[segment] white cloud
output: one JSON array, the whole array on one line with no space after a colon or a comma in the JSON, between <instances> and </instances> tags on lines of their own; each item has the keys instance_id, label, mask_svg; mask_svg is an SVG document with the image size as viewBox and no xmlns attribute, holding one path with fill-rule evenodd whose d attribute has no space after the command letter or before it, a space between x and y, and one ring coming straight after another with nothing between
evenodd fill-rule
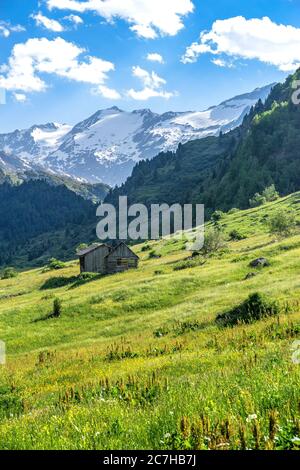
<instances>
[{"instance_id":1,"label":"white cloud","mask_svg":"<svg viewBox=\"0 0 300 470\"><path fill-rule=\"evenodd\" d=\"M59 21L52 19L49 18L43 15L42 15L40 11L39 13L35 15L31 15L31 16L35 21L37 26L41 26L48 30L55 32L63 32L65 28L61 25Z\"/></svg>"},{"instance_id":2,"label":"white cloud","mask_svg":"<svg viewBox=\"0 0 300 470\"><path fill-rule=\"evenodd\" d=\"M10 31L6 26L2 25L0 25L0 35L6 38L10 36Z\"/></svg>"},{"instance_id":3,"label":"white cloud","mask_svg":"<svg viewBox=\"0 0 300 470\"><path fill-rule=\"evenodd\" d=\"M104 85L99 85L99 87L97 89L93 90L95 94L98 94L108 99L115 100L121 99L121 95L120 94L117 90L113 89L110 88Z\"/></svg>"},{"instance_id":4,"label":"white cloud","mask_svg":"<svg viewBox=\"0 0 300 470\"><path fill-rule=\"evenodd\" d=\"M64 19L69 21L76 25L83 24L83 20L80 16L72 14L69 15L65 17L64 18Z\"/></svg>"},{"instance_id":5,"label":"white cloud","mask_svg":"<svg viewBox=\"0 0 300 470\"><path fill-rule=\"evenodd\" d=\"M252 19L248 20L241 16L223 20L217 20L213 25L211 31L202 32L200 36L200 41L194 43L188 47L185 54L182 59L182 63L191 63L196 61L199 56L206 53L210 53L217 56L224 55L234 59L240 58L245 59L255 59L268 64L273 65L282 71L288 72L293 71L300 66L300 29L292 26L276 24L267 17L259 19ZM228 62L232 67L232 62ZM220 62L215 65L220 65Z\"/></svg>"},{"instance_id":6,"label":"white cloud","mask_svg":"<svg viewBox=\"0 0 300 470\"><path fill-rule=\"evenodd\" d=\"M16 32L21 32L25 31L25 28L23 26L19 25L11 25L10 23L3 21L0 20L0 36L7 38L9 37L11 33Z\"/></svg>"},{"instance_id":7,"label":"white cloud","mask_svg":"<svg viewBox=\"0 0 300 470\"><path fill-rule=\"evenodd\" d=\"M171 98L175 95L174 93L165 91L162 87L167 84L164 79L160 77L153 71L151 73L145 70L138 66L134 66L132 70L133 76L141 80L143 84L144 88L142 90L138 91L131 89L126 94L131 98L135 100L145 101L151 98L156 97L161 97L167 99Z\"/></svg>"},{"instance_id":8,"label":"white cloud","mask_svg":"<svg viewBox=\"0 0 300 470\"><path fill-rule=\"evenodd\" d=\"M153 62L157 62L161 64L165 63L163 58L160 54L156 53L149 53L147 56L147 60Z\"/></svg>"},{"instance_id":9,"label":"white cloud","mask_svg":"<svg viewBox=\"0 0 300 470\"><path fill-rule=\"evenodd\" d=\"M13 93L13 95L16 101L19 102L23 103L27 101L27 96L25 94L21 93Z\"/></svg>"},{"instance_id":10,"label":"white cloud","mask_svg":"<svg viewBox=\"0 0 300 470\"><path fill-rule=\"evenodd\" d=\"M213 58L211 62L217 66L224 68L233 68L234 66L234 64L232 62L224 60L220 58L215 58L214 60Z\"/></svg>"},{"instance_id":11,"label":"white cloud","mask_svg":"<svg viewBox=\"0 0 300 470\"><path fill-rule=\"evenodd\" d=\"M73 11L81 13L89 11L94 12L103 17L108 21L112 21L116 18L122 19L128 22L131 26L131 30L141 37L151 39L155 38L160 34L174 36L184 27L183 18L194 10L194 6L191 0L88 0L83 2L76 0L47 0L47 5L50 10L54 8Z\"/></svg>"},{"instance_id":12,"label":"white cloud","mask_svg":"<svg viewBox=\"0 0 300 470\"><path fill-rule=\"evenodd\" d=\"M16 44L13 49L7 65L0 67L0 72L5 75L0 75L0 87L11 91L27 93L32 92L43 92L48 86L40 74L51 74L71 80L100 86L104 85L108 77L108 73L115 69L114 64L96 57L86 56L80 57L84 54L85 50L72 43L58 37L53 40L33 38L28 40L26 43Z\"/></svg>"}]
</instances>

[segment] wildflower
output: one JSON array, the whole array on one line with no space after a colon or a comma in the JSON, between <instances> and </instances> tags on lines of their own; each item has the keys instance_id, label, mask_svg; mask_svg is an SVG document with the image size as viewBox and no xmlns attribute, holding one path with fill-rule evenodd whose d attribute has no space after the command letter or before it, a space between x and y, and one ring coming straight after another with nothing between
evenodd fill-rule
<instances>
[{"instance_id":1,"label":"wildflower","mask_svg":"<svg viewBox=\"0 0 300 470\"><path fill-rule=\"evenodd\" d=\"M170 433L166 433L164 436L165 439L167 439L171 437L171 434Z\"/></svg>"},{"instance_id":2,"label":"wildflower","mask_svg":"<svg viewBox=\"0 0 300 470\"><path fill-rule=\"evenodd\" d=\"M246 422L248 423L252 421L257 419L257 415L256 414L252 414L250 415L246 418Z\"/></svg>"}]
</instances>

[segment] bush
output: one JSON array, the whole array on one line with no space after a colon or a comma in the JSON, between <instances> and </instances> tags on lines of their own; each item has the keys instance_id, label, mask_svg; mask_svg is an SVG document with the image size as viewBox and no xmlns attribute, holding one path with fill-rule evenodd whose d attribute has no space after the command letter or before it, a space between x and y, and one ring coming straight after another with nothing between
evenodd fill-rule
<instances>
[{"instance_id":1,"label":"bush","mask_svg":"<svg viewBox=\"0 0 300 470\"><path fill-rule=\"evenodd\" d=\"M278 200L280 196L276 189L274 184L265 189L262 194L262 196L268 201L266 202L270 202Z\"/></svg>"},{"instance_id":2,"label":"bush","mask_svg":"<svg viewBox=\"0 0 300 470\"><path fill-rule=\"evenodd\" d=\"M161 258L161 255L156 253L153 249L149 254L149 259L157 259Z\"/></svg>"},{"instance_id":3,"label":"bush","mask_svg":"<svg viewBox=\"0 0 300 470\"><path fill-rule=\"evenodd\" d=\"M17 271L13 268L11 267L7 267L9 268L5 268L2 274L1 279L9 279L17 277L18 275Z\"/></svg>"},{"instance_id":4,"label":"bush","mask_svg":"<svg viewBox=\"0 0 300 470\"><path fill-rule=\"evenodd\" d=\"M252 199L250 199L249 203L251 208L259 207L260 206L266 204L267 200L259 193L256 193Z\"/></svg>"},{"instance_id":5,"label":"bush","mask_svg":"<svg viewBox=\"0 0 300 470\"><path fill-rule=\"evenodd\" d=\"M173 269L175 271L179 271L191 268L193 268L204 265L206 261L199 257L195 258L194 256L194 258L181 261L176 264Z\"/></svg>"},{"instance_id":6,"label":"bush","mask_svg":"<svg viewBox=\"0 0 300 470\"><path fill-rule=\"evenodd\" d=\"M223 232L218 229L214 228L207 231L205 235L204 245L201 251L205 255L211 254L216 252L225 246L225 242Z\"/></svg>"},{"instance_id":7,"label":"bush","mask_svg":"<svg viewBox=\"0 0 300 470\"><path fill-rule=\"evenodd\" d=\"M281 210L271 215L267 222L269 228L270 234L274 234L281 238L287 237L292 233L295 228L296 224L296 218L294 213L290 213L284 210Z\"/></svg>"},{"instance_id":8,"label":"bush","mask_svg":"<svg viewBox=\"0 0 300 470\"><path fill-rule=\"evenodd\" d=\"M228 214L231 215L235 214L241 210L237 208L233 208L229 210Z\"/></svg>"},{"instance_id":9,"label":"bush","mask_svg":"<svg viewBox=\"0 0 300 470\"><path fill-rule=\"evenodd\" d=\"M224 212L223 212L219 210L220 211L215 211L212 215L211 217L211 221L214 223L218 222L225 216Z\"/></svg>"},{"instance_id":10,"label":"bush","mask_svg":"<svg viewBox=\"0 0 300 470\"><path fill-rule=\"evenodd\" d=\"M266 204L267 202L271 202L276 200L280 197L278 192L277 192L274 184L270 186L266 188L265 188L261 195L259 192L255 194L253 198L249 200L250 207L257 207Z\"/></svg>"},{"instance_id":11,"label":"bush","mask_svg":"<svg viewBox=\"0 0 300 470\"><path fill-rule=\"evenodd\" d=\"M51 258L47 267L48 267L49 270L57 270L64 269L66 265L65 263L54 258Z\"/></svg>"},{"instance_id":12,"label":"bush","mask_svg":"<svg viewBox=\"0 0 300 470\"><path fill-rule=\"evenodd\" d=\"M264 295L259 293L254 293L249 296L244 302L226 313L222 314L217 317L216 321L223 326L232 326L243 323L248 324L261 319L271 316L278 315L280 312L280 308L277 302L271 301Z\"/></svg>"},{"instance_id":13,"label":"bush","mask_svg":"<svg viewBox=\"0 0 300 470\"><path fill-rule=\"evenodd\" d=\"M53 318L57 318L61 316L62 306L61 300L57 298L57 299L54 300L53 305L53 311L52 316Z\"/></svg>"},{"instance_id":14,"label":"bush","mask_svg":"<svg viewBox=\"0 0 300 470\"><path fill-rule=\"evenodd\" d=\"M152 248L148 245L144 245L141 249L141 252L145 252L150 250Z\"/></svg>"},{"instance_id":15,"label":"bush","mask_svg":"<svg viewBox=\"0 0 300 470\"><path fill-rule=\"evenodd\" d=\"M246 238L243 234L238 231L238 230L235 229L233 230L229 233L230 240L233 241L238 241L242 240Z\"/></svg>"},{"instance_id":16,"label":"bush","mask_svg":"<svg viewBox=\"0 0 300 470\"><path fill-rule=\"evenodd\" d=\"M81 244L77 246L76 251L76 253L80 253L79 252L88 248L88 244L84 243L81 243Z\"/></svg>"}]
</instances>

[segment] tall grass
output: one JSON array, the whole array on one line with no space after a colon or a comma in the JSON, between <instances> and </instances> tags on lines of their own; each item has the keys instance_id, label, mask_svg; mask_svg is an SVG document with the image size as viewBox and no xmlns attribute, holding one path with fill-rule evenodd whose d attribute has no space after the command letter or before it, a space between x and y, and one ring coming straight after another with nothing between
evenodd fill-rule
<instances>
[{"instance_id":1,"label":"tall grass","mask_svg":"<svg viewBox=\"0 0 300 470\"><path fill-rule=\"evenodd\" d=\"M300 333L299 307L300 295L300 237L298 233L278 242L268 235L265 219L274 210L293 207L299 216L300 202L298 194L248 211L236 211L222 218L227 244L227 251L210 254L203 265L202 258L190 259L181 241L164 240L137 247L141 260L139 270L107 277L96 277L85 282L75 282L80 271L76 262L61 268L60 275L64 282L57 282L57 272L38 270L20 273L18 277L0 281L0 338L6 342L8 356L6 366L0 366L0 449L300 449L299 409L300 366L294 359ZM250 323L242 316L249 311L249 299L257 292L262 293L263 304L258 315L252 315ZM245 281L250 261L264 255L271 265ZM215 320L217 316L235 312L240 317L227 328ZM230 240L233 229L242 233L247 238ZM52 315L56 303L60 315ZM157 256L149 259L151 249ZM47 321L36 321L47 316ZM266 316L267 311L277 315Z\"/></svg>"}]
</instances>

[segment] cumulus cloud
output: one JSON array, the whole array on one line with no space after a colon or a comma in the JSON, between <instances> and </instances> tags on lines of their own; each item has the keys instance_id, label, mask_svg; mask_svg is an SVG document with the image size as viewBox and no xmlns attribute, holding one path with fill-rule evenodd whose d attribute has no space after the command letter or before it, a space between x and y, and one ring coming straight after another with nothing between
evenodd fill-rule
<instances>
[{"instance_id":1,"label":"cumulus cloud","mask_svg":"<svg viewBox=\"0 0 300 470\"><path fill-rule=\"evenodd\" d=\"M99 85L99 87L93 90L94 94L98 94L108 99L115 100L121 99L121 95L120 94L117 90L113 89L110 88L104 85Z\"/></svg>"},{"instance_id":2,"label":"cumulus cloud","mask_svg":"<svg viewBox=\"0 0 300 470\"><path fill-rule=\"evenodd\" d=\"M64 28L59 21L52 19L49 18L45 16L40 12L38 14L30 16L35 20L37 26L41 26L48 30L55 32L63 32Z\"/></svg>"},{"instance_id":3,"label":"cumulus cloud","mask_svg":"<svg viewBox=\"0 0 300 470\"><path fill-rule=\"evenodd\" d=\"M21 93L13 93L13 95L16 101L22 103L26 102L27 100L27 96L25 94Z\"/></svg>"},{"instance_id":4,"label":"cumulus cloud","mask_svg":"<svg viewBox=\"0 0 300 470\"><path fill-rule=\"evenodd\" d=\"M83 20L80 16L72 14L69 15L63 18L66 20L71 22L77 26L77 25L82 24L83 24Z\"/></svg>"},{"instance_id":5,"label":"cumulus cloud","mask_svg":"<svg viewBox=\"0 0 300 470\"><path fill-rule=\"evenodd\" d=\"M18 93L40 92L45 91L48 85L39 74L51 74L71 80L95 85L99 87L104 85L108 77L108 73L115 69L114 64L99 58L84 55L85 50L74 44L59 37L53 40L49 40L46 38L34 38L30 39L25 43L16 44L13 49L10 57L8 63L0 68L0 87Z\"/></svg>"},{"instance_id":6,"label":"cumulus cloud","mask_svg":"<svg viewBox=\"0 0 300 470\"><path fill-rule=\"evenodd\" d=\"M218 66L218 67L227 68L233 68L234 66L234 64L232 62L224 60L225 59L218 58L214 58L213 60L212 58L212 63Z\"/></svg>"},{"instance_id":7,"label":"cumulus cloud","mask_svg":"<svg viewBox=\"0 0 300 470\"><path fill-rule=\"evenodd\" d=\"M108 21L112 21L116 18L122 19L128 22L131 26L131 30L141 37L150 39L154 39L160 34L174 36L184 27L183 18L194 10L194 6L191 0L92 0L83 1L73 0L47 0L47 5L50 10L55 8L65 10L69 10L80 13L88 12L88 11L96 13Z\"/></svg>"},{"instance_id":8,"label":"cumulus cloud","mask_svg":"<svg viewBox=\"0 0 300 470\"><path fill-rule=\"evenodd\" d=\"M10 30L5 26L0 24L0 35L6 38L10 36Z\"/></svg>"},{"instance_id":9,"label":"cumulus cloud","mask_svg":"<svg viewBox=\"0 0 300 470\"><path fill-rule=\"evenodd\" d=\"M147 56L147 60L153 62L157 62L161 64L165 63L163 58L160 54L156 53L149 53Z\"/></svg>"},{"instance_id":10,"label":"cumulus cloud","mask_svg":"<svg viewBox=\"0 0 300 470\"><path fill-rule=\"evenodd\" d=\"M222 57L226 56L232 59L255 59L267 64L275 66L280 70L286 72L293 71L300 66L300 29L289 25L276 24L267 17L251 19L248 20L241 16L223 20L218 20L213 24L212 29L201 33L199 42L194 43L188 47L182 59L182 63L191 63L197 61L197 58L203 54L208 53L221 57L222 65L229 64L232 66L232 60L226 63ZM215 64L221 65L220 61Z\"/></svg>"},{"instance_id":11,"label":"cumulus cloud","mask_svg":"<svg viewBox=\"0 0 300 470\"><path fill-rule=\"evenodd\" d=\"M25 31L25 28L23 26L19 25L11 25L10 23L0 20L0 36L7 38L14 32L21 32Z\"/></svg>"},{"instance_id":12,"label":"cumulus cloud","mask_svg":"<svg viewBox=\"0 0 300 470\"><path fill-rule=\"evenodd\" d=\"M145 70L138 66L134 66L132 70L133 76L139 79L142 83L144 88L138 91L131 89L126 94L131 98L135 100L145 101L151 98L156 97L160 97L165 99L169 99L175 95L174 93L165 91L163 88L167 81L160 77L154 72L149 72Z\"/></svg>"}]
</instances>

